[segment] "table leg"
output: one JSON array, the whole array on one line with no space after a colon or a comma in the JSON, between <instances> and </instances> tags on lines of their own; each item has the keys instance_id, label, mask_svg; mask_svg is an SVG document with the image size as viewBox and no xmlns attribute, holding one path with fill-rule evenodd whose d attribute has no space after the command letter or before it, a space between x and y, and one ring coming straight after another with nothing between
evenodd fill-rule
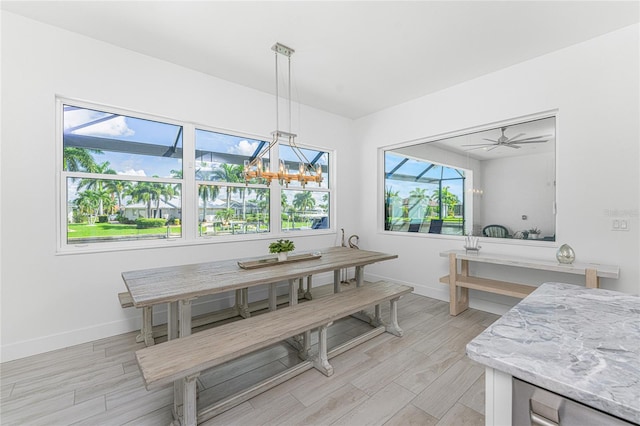
<instances>
[{"instance_id":1,"label":"table leg","mask_svg":"<svg viewBox=\"0 0 640 426\"><path fill-rule=\"evenodd\" d=\"M589 288L599 288L599 278L597 275L597 270L595 269L586 269L585 276L586 274L586 287Z\"/></svg>"},{"instance_id":2,"label":"table leg","mask_svg":"<svg viewBox=\"0 0 640 426\"><path fill-rule=\"evenodd\" d=\"M336 270L334 270L334 293L339 293L341 292L340 279L340 269Z\"/></svg>"},{"instance_id":3,"label":"table leg","mask_svg":"<svg viewBox=\"0 0 640 426\"><path fill-rule=\"evenodd\" d=\"M276 283L271 283L269 284L268 297L269 311L275 311L277 307L276 285Z\"/></svg>"},{"instance_id":4,"label":"table leg","mask_svg":"<svg viewBox=\"0 0 640 426\"><path fill-rule=\"evenodd\" d=\"M306 291L304 294L304 298L308 300L312 300L312 295L311 291L312 287L312 275L309 275L308 277L307 275Z\"/></svg>"},{"instance_id":5,"label":"table leg","mask_svg":"<svg viewBox=\"0 0 640 426\"><path fill-rule=\"evenodd\" d=\"M381 306L382 305L379 304L375 305L375 311L374 318L371 319L371 323L374 327L378 327L384 325L381 314Z\"/></svg>"},{"instance_id":6,"label":"table leg","mask_svg":"<svg viewBox=\"0 0 640 426\"><path fill-rule=\"evenodd\" d=\"M288 280L289 286L289 306L293 306L298 304L298 293L296 287L296 280L298 279L290 279Z\"/></svg>"},{"instance_id":7,"label":"table leg","mask_svg":"<svg viewBox=\"0 0 640 426\"><path fill-rule=\"evenodd\" d=\"M449 253L449 275L450 297L450 315L455 316L467 309L469 300L468 295L468 289L459 287L457 285L457 278L458 274L457 269L457 259L455 253ZM468 276L468 260L461 260L462 275Z\"/></svg>"},{"instance_id":8,"label":"table leg","mask_svg":"<svg viewBox=\"0 0 640 426\"><path fill-rule=\"evenodd\" d=\"M364 279L364 267L362 266L356 266L355 269L356 287L360 287L363 285Z\"/></svg>"},{"instance_id":9,"label":"table leg","mask_svg":"<svg viewBox=\"0 0 640 426\"><path fill-rule=\"evenodd\" d=\"M154 345L153 330L153 306L147 306L142 308L142 316L141 335L140 333L141 340L138 340L138 336L135 341L144 341L145 345L148 346Z\"/></svg>"},{"instance_id":10,"label":"table leg","mask_svg":"<svg viewBox=\"0 0 640 426\"><path fill-rule=\"evenodd\" d=\"M178 326L179 322L178 313L178 302L172 302L167 304L168 319L167 324L167 332L168 340L172 340L178 338Z\"/></svg>"},{"instance_id":11,"label":"table leg","mask_svg":"<svg viewBox=\"0 0 640 426\"><path fill-rule=\"evenodd\" d=\"M248 306L248 288L241 289L237 289L235 292L235 307L238 315L246 319L250 317L250 312Z\"/></svg>"}]
</instances>

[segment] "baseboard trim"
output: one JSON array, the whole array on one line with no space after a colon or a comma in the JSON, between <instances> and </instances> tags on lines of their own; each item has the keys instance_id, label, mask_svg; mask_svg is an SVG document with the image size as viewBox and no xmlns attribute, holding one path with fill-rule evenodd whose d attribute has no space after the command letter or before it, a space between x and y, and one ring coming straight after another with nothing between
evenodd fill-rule
<instances>
[{"instance_id":1,"label":"baseboard trim","mask_svg":"<svg viewBox=\"0 0 640 426\"><path fill-rule=\"evenodd\" d=\"M141 329L141 312L135 308L127 308L122 311L123 318L118 320L34 338L1 345L0 350L0 362L6 362L61 349ZM194 317L215 310L224 309L233 305L233 292L218 296L205 297L194 301L192 311ZM153 309L153 324L167 323L167 312L166 305L162 305ZM333 273L323 273L313 276L313 287L333 283ZM268 291L266 286L261 286L250 290L249 297L250 301L266 299ZM285 282L278 283L277 295L287 294L289 285Z\"/></svg>"}]
</instances>

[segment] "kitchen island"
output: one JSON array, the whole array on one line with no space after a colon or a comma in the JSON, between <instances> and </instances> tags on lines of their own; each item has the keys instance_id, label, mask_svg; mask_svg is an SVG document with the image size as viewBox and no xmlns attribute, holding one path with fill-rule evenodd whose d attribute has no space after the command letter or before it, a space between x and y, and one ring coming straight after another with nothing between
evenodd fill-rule
<instances>
[{"instance_id":1,"label":"kitchen island","mask_svg":"<svg viewBox=\"0 0 640 426\"><path fill-rule=\"evenodd\" d=\"M640 425L640 298L618 292L559 283L544 283L467 345L467 353L470 358L486 366L486 425L512 425L512 391L515 378L631 423Z\"/></svg>"}]
</instances>

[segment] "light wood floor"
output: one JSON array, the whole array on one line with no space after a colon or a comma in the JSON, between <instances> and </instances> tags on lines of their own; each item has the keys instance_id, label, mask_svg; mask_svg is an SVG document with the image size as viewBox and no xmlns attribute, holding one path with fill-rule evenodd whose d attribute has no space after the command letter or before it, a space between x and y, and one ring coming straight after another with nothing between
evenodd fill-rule
<instances>
[{"instance_id":1,"label":"light wood floor","mask_svg":"<svg viewBox=\"0 0 640 426\"><path fill-rule=\"evenodd\" d=\"M330 360L335 372L330 378L312 369L208 421L206 425L389 425L484 425L484 368L465 357L465 344L497 319L496 315L470 309L455 318L448 315L448 303L415 295L408 295L399 302L399 320L406 334L401 339L386 333ZM0 424L5 425L166 425L171 422L172 386L151 392L145 390L133 353L143 345L134 343L136 333L132 332L40 355L0 364L1 387ZM199 405L236 392L250 383L259 381L298 362L295 353L287 344L278 344L203 374L199 381ZM330 326L330 346L347 340L370 326L349 317Z\"/></svg>"}]
</instances>

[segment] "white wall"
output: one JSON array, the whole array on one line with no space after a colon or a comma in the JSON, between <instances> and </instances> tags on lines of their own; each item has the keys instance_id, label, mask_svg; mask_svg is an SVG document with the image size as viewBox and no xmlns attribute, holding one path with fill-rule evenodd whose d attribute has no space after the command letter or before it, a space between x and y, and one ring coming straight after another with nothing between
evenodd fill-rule
<instances>
[{"instance_id":1,"label":"white wall","mask_svg":"<svg viewBox=\"0 0 640 426\"><path fill-rule=\"evenodd\" d=\"M171 248L76 255L56 255L55 184L55 95L62 96L269 137L274 125L273 96L256 91L69 32L35 22L7 12L2 12L2 114L1 205L2 209L1 260L2 357L4 361L133 330L139 321L139 312L121 309L116 294L126 289L119 274L126 270L266 254L269 240L244 243L227 243ZM337 193L337 228L354 229L359 208L352 183L357 181L351 160L357 147L351 136L351 120L302 106L299 123L293 123L300 136L300 143L337 150L337 177L342 183ZM300 250L336 245L336 234L293 239Z\"/></svg>"},{"instance_id":2,"label":"white wall","mask_svg":"<svg viewBox=\"0 0 640 426\"><path fill-rule=\"evenodd\" d=\"M640 225L638 220L640 187L639 167L639 26L635 25L505 69L376 113L355 121L356 134L362 146L363 162L378 164L378 148L556 109L560 111L557 122L558 166L557 182L558 222L557 243L525 242L515 245L496 239L482 241L482 251L554 259L558 244L567 243L574 248L578 261L620 265L620 279L602 279L601 287L636 294L640 292L639 257ZM363 215L358 229L362 246L397 253L399 260L366 268L366 279L390 279L414 285L419 293L448 300L447 288L438 282L438 277L447 274L447 261L438 254L444 250L463 247L463 241L458 237L412 235L386 235L381 232L380 209L382 185L375 169L369 168L361 174L360 204L362 211L379 213ZM473 272L536 285L546 281L584 282L577 276L536 272L506 267L490 269L477 267ZM471 305L502 313L518 300L472 291ZM611 230L613 216L629 220L630 232L616 232Z\"/></svg>"},{"instance_id":3,"label":"white wall","mask_svg":"<svg viewBox=\"0 0 640 426\"><path fill-rule=\"evenodd\" d=\"M499 224L508 228L512 235L516 232L530 229L535 227L541 230L543 236L553 236L555 232L555 215L553 214L555 198L555 168L554 153L543 153L533 155L509 157L482 161L484 180L482 199L482 216L484 221L480 222L482 227L491 224ZM527 220L522 220L523 215L527 216Z\"/></svg>"}]
</instances>

